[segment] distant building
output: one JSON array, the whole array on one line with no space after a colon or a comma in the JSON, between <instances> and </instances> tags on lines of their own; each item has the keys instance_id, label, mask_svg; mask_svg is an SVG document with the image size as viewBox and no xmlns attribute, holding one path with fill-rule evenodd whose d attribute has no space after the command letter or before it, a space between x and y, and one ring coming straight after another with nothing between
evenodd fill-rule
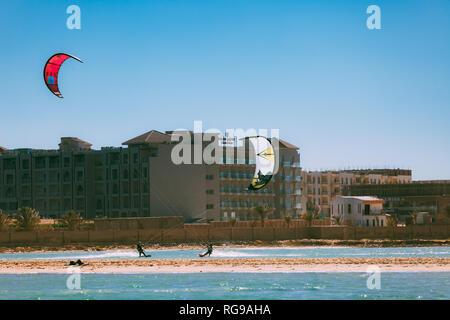
<instances>
[{"instance_id":1,"label":"distant building","mask_svg":"<svg viewBox=\"0 0 450 320\"><path fill-rule=\"evenodd\" d=\"M383 211L383 205L385 201L376 197L364 196L359 197L353 196L337 196L331 203L331 216L334 217L336 216L340 218L341 223L345 225L360 226L387 226L387 218Z\"/></svg>"},{"instance_id":2,"label":"distant building","mask_svg":"<svg viewBox=\"0 0 450 320\"><path fill-rule=\"evenodd\" d=\"M397 169L370 169L366 170L353 170L331 171L302 171L302 204L303 212L305 212L308 203L312 204L319 209L319 214L323 216L330 216L330 203L338 196L343 194L343 189L348 186L361 185L407 184L412 182L412 174L411 170Z\"/></svg>"},{"instance_id":3,"label":"distant building","mask_svg":"<svg viewBox=\"0 0 450 320\"><path fill-rule=\"evenodd\" d=\"M245 190L251 180L255 167L247 151L245 161L219 164L191 164L175 165L171 160L172 147L179 142L172 141L173 131L163 133L153 130L122 143L125 147L103 147L99 150L93 150L90 143L73 137L62 137L58 150L46 150L24 149L4 150L0 152L0 208L11 213L24 206L36 208L42 216L58 218L68 210L77 210L84 218L107 217L128 217L183 216L187 222L202 220L222 220L232 218L243 220L249 219L249 209L259 204L273 210L272 217L293 216L298 215L301 209L300 192L301 169L298 148L280 139L280 169L265 189L251 193ZM224 146L237 154L240 147L234 146Z\"/></svg>"},{"instance_id":4,"label":"distant building","mask_svg":"<svg viewBox=\"0 0 450 320\"><path fill-rule=\"evenodd\" d=\"M427 212L434 216L443 215L447 206L450 206L450 181L446 180L433 180L429 181L415 181L409 184L366 185L357 185L345 186L342 194L350 196L358 196L373 195L386 200L384 207L386 211L396 214L401 220L405 217L417 212Z\"/></svg>"}]
</instances>

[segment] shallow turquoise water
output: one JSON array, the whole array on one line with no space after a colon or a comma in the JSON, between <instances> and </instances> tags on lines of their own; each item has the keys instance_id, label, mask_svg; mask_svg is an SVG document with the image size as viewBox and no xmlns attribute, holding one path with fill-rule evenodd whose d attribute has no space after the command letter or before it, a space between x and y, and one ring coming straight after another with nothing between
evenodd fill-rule
<instances>
[{"instance_id":1,"label":"shallow turquoise water","mask_svg":"<svg viewBox=\"0 0 450 320\"><path fill-rule=\"evenodd\" d=\"M450 247L399 247L377 248L337 247L311 247L289 248L239 248L227 249L218 247L214 251L210 258L319 258L350 257L450 257ZM83 252L62 252L28 253L0 254L0 260L7 260L18 259L22 260L45 259L59 259L66 260L81 259L133 259L139 257L135 249L121 250ZM152 258L161 259L191 259L198 258L198 254L205 250L151 250L146 252L151 254Z\"/></svg>"},{"instance_id":2,"label":"shallow turquoise water","mask_svg":"<svg viewBox=\"0 0 450 320\"><path fill-rule=\"evenodd\" d=\"M306 299L450 299L450 272L446 273L381 273L381 290L368 290L366 283L368 275L364 273L250 273L160 274L81 274L81 290L69 290L66 286L67 275L55 274L0 275L0 299L293 299L297 300Z\"/></svg>"}]
</instances>

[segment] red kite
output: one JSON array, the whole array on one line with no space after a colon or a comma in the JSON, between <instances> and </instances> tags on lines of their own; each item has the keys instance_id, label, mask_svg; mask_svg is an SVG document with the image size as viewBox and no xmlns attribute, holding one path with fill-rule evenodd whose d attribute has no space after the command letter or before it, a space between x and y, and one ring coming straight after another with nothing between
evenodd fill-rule
<instances>
[{"instance_id":1,"label":"red kite","mask_svg":"<svg viewBox=\"0 0 450 320\"><path fill-rule=\"evenodd\" d=\"M58 78L59 70L64 61L70 58L72 58L82 63L80 59L74 56L67 54L63 53L59 53L50 57L47 61L44 68L43 72L44 80L49 90L59 98L63 98L59 90L58 85Z\"/></svg>"}]
</instances>

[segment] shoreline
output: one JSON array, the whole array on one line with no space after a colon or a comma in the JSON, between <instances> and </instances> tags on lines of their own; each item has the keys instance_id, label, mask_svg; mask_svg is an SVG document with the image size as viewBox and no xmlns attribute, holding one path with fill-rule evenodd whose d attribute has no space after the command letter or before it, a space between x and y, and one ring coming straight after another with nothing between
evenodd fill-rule
<instances>
[{"instance_id":1,"label":"shoreline","mask_svg":"<svg viewBox=\"0 0 450 320\"><path fill-rule=\"evenodd\" d=\"M305 239L303 240L263 241L258 240L254 241L240 242L212 242L216 247L233 248L258 248L283 247L287 248L304 247L371 247L375 248L388 247L413 247L450 246L450 239L425 239L393 240L388 239L380 240L372 240L368 239L356 240L335 240L313 239ZM29 245L23 244L0 246L0 253L48 252L69 251L75 252L80 251L95 251L118 250L134 248L136 244L117 244L99 243L97 244L69 244L57 246L58 245ZM144 243L145 248L149 250L189 250L203 250L207 241L203 241L196 243Z\"/></svg>"},{"instance_id":2,"label":"shoreline","mask_svg":"<svg viewBox=\"0 0 450 320\"><path fill-rule=\"evenodd\" d=\"M317 272L333 273L350 272L367 272L369 266L378 266L381 272L450 272L450 258L254 258L232 259L148 259L86 260L87 264L80 267L72 267L66 266L68 260L0 260L0 274L68 274L78 270L82 274L141 274L146 273L150 274L157 273L225 273L294 273Z\"/></svg>"}]
</instances>

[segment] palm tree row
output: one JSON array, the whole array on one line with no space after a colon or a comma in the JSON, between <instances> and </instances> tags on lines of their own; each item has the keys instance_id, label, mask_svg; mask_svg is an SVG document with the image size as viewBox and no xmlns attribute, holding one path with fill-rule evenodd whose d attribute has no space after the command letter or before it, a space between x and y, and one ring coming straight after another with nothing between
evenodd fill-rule
<instances>
[{"instance_id":1,"label":"palm tree row","mask_svg":"<svg viewBox=\"0 0 450 320\"><path fill-rule=\"evenodd\" d=\"M40 215L38 211L32 208L28 207L23 207L18 209L12 218L15 220L13 224L16 230L23 231L31 231L36 230L39 224L41 219ZM70 230L77 230L82 222L82 218L79 213L72 210L62 215L61 223L66 226ZM6 231L10 224L10 220L9 216L0 209L0 231Z\"/></svg>"}]
</instances>

